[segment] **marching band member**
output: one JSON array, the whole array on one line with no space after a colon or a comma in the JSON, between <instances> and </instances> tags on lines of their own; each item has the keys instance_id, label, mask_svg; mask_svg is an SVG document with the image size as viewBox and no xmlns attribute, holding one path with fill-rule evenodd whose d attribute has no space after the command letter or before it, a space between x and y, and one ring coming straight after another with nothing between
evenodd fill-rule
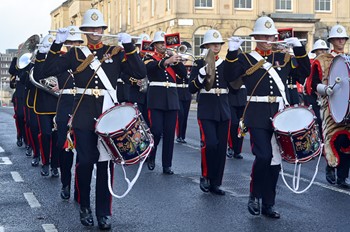
<instances>
[{"instance_id":1,"label":"marching band member","mask_svg":"<svg viewBox=\"0 0 350 232\"><path fill-rule=\"evenodd\" d=\"M229 48L224 66L224 76L229 79L243 82L247 89L248 98L247 107L244 119L241 123L240 129L245 133L244 123L249 130L252 152L255 156L255 160L252 167L250 187L250 195L248 203L248 211L253 215L260 215L260 209L262 214L271 218L280 218L280 215L273 207L275 203L276 187L280 169L281 157L278 148L272 125L271 118L282 108L284 104L288 104L286 97L286 80L289 75L296 75L302 77L308 76L310 71L310 63L305 49L297 38L289 38L284 41L288 44L293 45L293 50L299 66L295 67L292 66L289 54L276 51L272 52L272 45L267 41L274 41L275 37L278 33L276 28L272 19L266 16L261 16L255 23L253 31L250 35L257 40L266 40L266 42L257 42L255 50L249 53L242 53L238 55L238 50L243 41L240 37L232 37L229 42ZM262 208L260 208L260 199L262 199Z\"/></svg>"},{"instance_id":2,"label":"marching band member","mask_svg":"<svg viewBox=\"0 0 350 232\"><path fill-rule=\"evenodd\" d=\"M133 103L137 103L138 108L148 126L150 125L149 122L147 110L147 96L148 82L148 78L146 77L140 80L134 78L124 74L122 74L122 78L125 83L129 84L130 88L129 89L129 101ZM141 45L143 40L147 40L146 41L150 40L150 38L148 34L142 33L139 37L135 44L136 47L138 47L138 53L141 59L143 59L146 54L145 53L141 51Z\"/></svg>"},{"instance_id":3,"label":"marching band member","mask_svg":"<svg viewBox=\"0 0 350 232\"><path fill-rule=\"evenodd\" d=\"M220 188L224 172L230 119L230 108L228 100L228 83L223 75L223 60L218 55L224 42L219 31L210 28L204 35L203 43L199 47L203 49L206 48L213 55L208 63L216 70L208 70L209 65L204 65L204 59L196 60L192 69L189 87L190 92L193 94L198 92L198 101L197 116L200 130L201 144L201 163L202 175L200 179L200 189L205 192L211 192L218 195L225 195L225 191ZM216 72L212 76L208 77L212 72ZM209 83L214 83L211 87Z\"/></svg>"},{"instance_id":4,"label":"marching band member","mask_svg":"<svg viewBox=\"0 0 350 232\"><path fill-rule=\"evenodd\" d=\"M189 80L192 67L192 61L186 60L186 58L183 62L185 66L187 71L187 75L186 78L178 78L176 79L179 102L180 108L178 112L178 114L176 126L176 137L177 135L176 141L179 143L186 143L185 139L186 137L186 133L188 117L191 103L192 97L188 87Z\"/></svg>"},{"instance_id":5,"label":"marching band member","mask_svg":"<svg viewBox=\"0 0 350 232\"><path fill-rule=\"evenodd\" d=\"M325 156L327 161L326 172L326 178L329 183L338 185L339 187L348 189L350 188L350 184L347 179L349 174L350 160L350 126L344 122L336 123L330 113L328 98L333 94L333 88L329 86L328 82L330 67L331 63L336 56L344 53L344 49L346 42L349 38L344 27L341 25L334 25L331 29L329 36L327 40L333 45L333 49L330 54L326 53L319 55L314 61L311 68L312 72L310 76L312 79L312 91L316 92L320 95L321 101L320 111L322 122L322 129L323 135ZM336 175L335 172L335 167L336 169Z\"/></svg>"},{"instance_id":6,"label":"marching band member","mask_svg":"<svg viewBox=\"0 0 350 232\"><path fill-rule=\"evenodd\" d=\"M243 156L240 154L242 150L243 142L244 138L242 137L238 137L238 131L240 118L243 116L244 109L246 105L247 97L247 92L245 86L243 85L238 89L234 89L229 85L229 89L228 98L230 106L231 117L230 128L230 133L228 139L228 146L229 144L227 155L228 158L243 159Z\"/></svg>"},{"instance_id":7,"label":"marching band member","mask_svg":"<svg viewBox=\"0 0 350 232\"><path fill-rule=\"evenodd\" d=\"M70 199L71 179L71 170L74 156L73 152L69 148L66 152L65 142L67 137L69 117L72 113L74 97L75 90L74 77L71 72L65 71L57 76L59 89L61 94L58 103L56 115L56 120L58 137L57 142L57 147L59 150L59 156L61 176L61 180L62 186L60 195L62 199ZM77 46L84 42L82 38L80 33L74 33L77 32L81 32L77 26L70 26L66 28L70 32L65 42L64 43L69 51L72 47ZM77 201L77 191L75 188L74 197Z\"/></svg>"},{"instance_id":8,"label":"marching band member","mask_svg":"<svg viewBox=\"0 0 350 232\"><path fill-rule=\"evenodd\" d=\"M25 146L27 147L28 142L26 136L25 130L24 109L23 110L24 104L24 90L25 86L19 81L18 72L19 72L16 65L17 61L17 57L14 57L12 61L9 70L10 75L11 73L10 86L11 88L15 90L13 94L14 116L17 132L17 141L16 143L18 147L22 146L24 141ZM29 155L31 155L30 152Z\"/></svg>"},{"instance_id":9,"label":"marching band member","mask_svg":"<svg viewBox=\"0 0 350 232\"><path fill-rule=\"evenodd\" d=\"M150 82L149 84L147 100L147 104L149 115L150 129L154 137L154 148L151 152L148 158L148 168L152 171L155 167L155 158L158 144L159 144L161 136L163 136L162 153L162 161L163 173L169 175L175 174L172 169L171 170L174 144L176 117L179 107L178 95L176 87L176 81L177 75L181 78L186 78L187 72L185 66L180 61L182 56L175 54L168 55L165 44L164 37L165 32L161 31L157 31L151 44L155 49L154 55L148 55L143 59L147 69L147 75Z\"/></svg>"},{"instance_id":10,"label":"marching band member","mask_svg":"<svg viewBox=\"0 0 350 232\"><path fill-rule=\"evenodd\" d=\"M54 117L56 114L57 100L57 96L54 96L46 91L44 89L36 88L34 100L34 112L37 114L39 126L39 140L41 145L40 149L42 165L41 174L43 176L49 176L49 165L51 168L51 177L59 177L58 167L59 165L59 153L57 147L57 131L53 130L54 126ZM49 34L44 37L42 42L39 45L38 51L35 62L33 76L35 81L39 83L41 79L44 79L42 75L42 69L48 49L55 39L53 35ZM57 91L57 89L55 90L52 89L51 91ZM57 86L53 87L57 88Z\"/></svg>"},{"instance_id":11,"label":"marching band member","mask_svg":"<svg viewBox=\"0 0 350 232\"><path fill-rule=\"evenodd\" d=\"M93 167L95 163L97 167L96 178L96 205L95 209L99 228L103 230L107 230L111 228L111 195L108 189L108 161L99 161L100 155L98 148L98 135L94 132L95 118L99 117L103 110L117 102L115 88L116 84L121 72L125 73L136 78L143 78L146 74L146 70L131 41L131 35L124 33L119 34L120 39L123 44L124 50L119 46L114 46L104 45L101 40L102 36L93 33L102 34L107 27L104 22L102 13L96 9L90 9L85 12L80 30L86 32L88 43L87 47L70 49L63 57L58 55L62 45L66 41L69 31L66 29L59 29L56 35L56 39L51 48L44 65L44 76L56 75L70 69L73 71L75 78L76 94L74 100L74 109L72 117L72 128L74 132L77 154L78 164L76 170L77 174L78 200L80 204L80 221L85 226L93 226L94 222L90 206L90 189ZM88 66L93 61L98 66ZM110 162L111 175L113 176L112 163Z\"/></svg>"}]
</instances>

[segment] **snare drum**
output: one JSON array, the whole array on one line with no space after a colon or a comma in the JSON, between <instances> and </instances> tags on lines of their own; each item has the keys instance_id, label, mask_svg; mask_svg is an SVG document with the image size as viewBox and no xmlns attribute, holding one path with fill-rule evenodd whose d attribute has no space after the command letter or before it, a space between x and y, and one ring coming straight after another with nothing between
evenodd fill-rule
<instances>
[{"instance_id":1,"label":"snare drum","mask_svg":"<svg viewBox=\"0 0 350 232\"><path fill-rule=\"evenodd\" d=\"M318 126L315 120L315 115L313 111L304 106L290 106L277 113L274 117L272 121L273 126L275 130L275 134L277 142L278 142L282 158L286 161L290 163L297 163L295 162L303 163L307 162L321 153L321 143L320 136L318 132Z\"/></svg>"},{"instance_id":2,"label":"snare drum","mask_svg":"<svg viewBox=\"0 0 350 232\"><path fill-rule=\"evenodd\" d=\"M330 112L333 119L336 123L338 123L349 119L349 102L350 94L349 79L350 73L349 69L350 57L346 55L339 55L334 58L330 67L328 85L333 86L334 84L333 93L328 99Z\"/></svg>"},{"instance_id":3,"label":"snare drum","mask_svg":"<svg viewBox=\"0 0 350 232\"><path fill-rule=\"evenodd\" d=\"M120 164L131 165L137 163L148 156L153 146L153 137L149 129L137 107L138 106L126 103L117 105L104 112L97 120L95 127L95 131L101 139L104 146L110 155L113 161Z\"/></svg>"}]
</instances>

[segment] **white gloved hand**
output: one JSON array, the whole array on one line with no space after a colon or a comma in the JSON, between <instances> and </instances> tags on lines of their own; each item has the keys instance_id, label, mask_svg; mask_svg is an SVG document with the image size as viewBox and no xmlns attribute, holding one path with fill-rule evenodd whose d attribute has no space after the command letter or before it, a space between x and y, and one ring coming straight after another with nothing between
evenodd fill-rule
<instances>
[{"instance_id":1,"label":"white gloved hand","mask_svg":"<svg viewBox=\"0 0 350 232\"><path fill-rule=\"evenodd\" d=\"M69 32L67 28L59 28L57 31L56 36L55 43L58 44L65 42L69 35Z\"/></svg>"},{"instance_id":2,"label":"white gloved hand","mask_svg":"<svg viewBox=\"0 0 350 232\"><path fill-rule=\"evenodd\" d=\"M203 66L203 67L199 69L199 73L204 76L206 75L206 66Z\"/></svg>"},{"instance_id":3,"label":"white gloved hand","mask_svg":"<svg viewBox=\"0 0 350 232\"><path fill-rule=\"evenodd\" d=\"M229 51L235 51L239 49L241 45L244 41L239 37L233 37L229 38L229 44L228 42Z\"/></svg>"},{"instance_id":4,"label":"white gloved hand","mask_svg":"<svg viewBox=\"0 0 350 232\"><path fill-rule=\"evenodd\" d=\"M332 95L334 91L332 87L328 85L320 84L318 84L317 87L316 91L322 96L329 95L327 96L331 96Z\"/></svg>"},{"instance_id":5,"label":"white gloved hand","mask_svg":"<svg viewBox=\"0 0 350 232\"><path fill-rule=\"evenodd\" d=\"M294 47L301 47L302 45L298 38L294 37L292 37L284 39L284 43L285 41L287 45L292 45Z\"/></svg>"},{"instance_id":6,"label":"white gloved hand","mask_svg":"<svg viewBox=\"0 0 350 232\"><path fill-rule=\"evenodd\" d=\"M39 48L38 49L39 53L47 54L49 52L51 45L49 44L39 44Z\"/></svg>"},{"instance_id":7,"label":"white gloved hand","mask_svg":"<svg viewBox=\"0 0 350 232\"><path fill-rule=\"evenodd\" d=\"M332 87L331 86L327 86L325 90L325 93L329 96L333 95L334 92Z\"/></svg>"},{"instance_id":8,"label":"white gloved hand","mask_svg":"<svg viewBox=\"0 0 350 232\"><path fill-rule=\"evenodd\" d=\"M125 33L121 33L117 34L119 35L119 41L123 43L123 44L130 43L131 43L131 36L129 34Z\"/></svg>"}]
</instances>

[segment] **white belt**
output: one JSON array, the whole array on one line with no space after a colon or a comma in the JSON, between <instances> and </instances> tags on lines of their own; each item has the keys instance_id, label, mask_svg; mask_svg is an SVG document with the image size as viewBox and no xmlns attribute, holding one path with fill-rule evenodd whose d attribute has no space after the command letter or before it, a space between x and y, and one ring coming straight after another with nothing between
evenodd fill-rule
<instances>
[{"instance_id":1,"label":"white belt","mask_svg":"<svg viewBox=\"0 0 350 232\"><path fill-rule=\"evenodd\" d=\"M209 91L204 90L206 89L202 89L201 88L200 93L207 94L218 94L216 95L220 96L220 94L228 94L228 89L222 88L212 88L214 89L210 89Z\"/></svg>"},{"instance_id":2,"label":"white belt","mask_svg":"<svg viewBox=\"0 0 350 232\"><path fill-rule=\"evenodd\" d=\"M179 88L188 88L188 84L177 84L176 86Z\"/></svg>"},{"instance_id":3,"label":"white belt","mask_svg":"<svg viewBox=\"0 0 350 232\"><path fill-rule=\"evenodd\" d=\"M77 89L62 89L64 90L60 90L59 93L62 94L71 94L75 95L77 93L76 90Z\"/></svg>"},{"instance_id":4,"label":"white belt","mask_svg":"<svg viewBox=\"0 0 350 232\"><path fill-rule=\"evenodd\" d=\"M157 82L153 81L149 83L149 86L157 86L169 88L170 87L175 87L177 86L176 83L168 82L169 81L163 82Z\"/></svg>"},{"instance_id":5,"label":"white belt","mask_svg":"<svg viewBox=\"0 0 350 232\"><path fill-rule=\"evenodd\" d=\"M101 96L105 95L105 89L94 89L90 88L86 89L82 88L75 88L76 92L76 94L80 94L89 95L95 96L97 99L100 95Z\"/></svg>"},{"instance_id":6,"label":"white belt","mask_svg":"<svg viewBox=\"0 0 350 232\"><path fill-rule=\"evenodd\" d=\"M290 89L294 89L298 87L297 86L295 83L295 85L291 84L289 84L286 86Z\"/></svg>"},{"instance_id":7,"label":"white belt","mask_svg":"<svg viewBox=\"0 0 350 232\"><path fill-rule=\"evenodd\" d=\"M283 98L280 96L252 96L250 99L250 96L247 96L247 101L255 102L259 102L274 103L278 103L283 101Z\"/></svg>"}]
</instances>

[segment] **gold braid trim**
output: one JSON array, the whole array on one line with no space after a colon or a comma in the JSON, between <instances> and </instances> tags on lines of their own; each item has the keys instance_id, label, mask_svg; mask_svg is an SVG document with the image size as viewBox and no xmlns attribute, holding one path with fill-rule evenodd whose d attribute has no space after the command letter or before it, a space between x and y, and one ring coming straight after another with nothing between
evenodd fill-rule
<instances>
[{"instance_id":1,"label":"gold braid trim","mask_svg":"<svg viewBox=\"0 0 350 232\"><path fill-rule=\"evenodd\" d=\"M265 60L263 59L261 60L260 60L254 65L250 68L246 70L245 74L247 75L251 75L260 68L262 67L265 62Z\"/></svg>"},{"instance_id":2,"label":"gold braid trim","mask_svg":"<svg viewBox=\"0 0 350 232\"><path fill-rule=\"evenodd\" d=\"M232 63L238 60L238 58L236 58L232 60L230 60L226 58L225 60L228 62Z\"/></svg>"},{"instance_id":3,"label":"gold braid trim","mask_svg":"<svg viewBox=\"0 0 350 232\"><path fill-rule=\"evenodd\" d=\"M146 65L150 62L154 61L150 59L149 60L145 60L144 63Z\"/></svg>"},{"instance_id":4,"label":"gold braid trim","mask_svg":"<svg viewBox=\"0 0 350 232\"><path fill-rule=\"evenodd\" d=\"M90 54L90 56L89 54L87 58L86 56L86 59L77 67L75 72L72 73L75 74L79 73L83 71L88 67L86 66L89 66L94 59L94 55L92 54Z\"/></svg>"},{"instance_id":5,"label":"gold braid trim","mask_svg":"<svg viewBox=\"0 0 350 232\"><path fill-rule=\"evenodd\" d=\"M130 55L135 53L137 50L135 48L134 50L128 53L126 53L126 55Z\"/></svg>"},{"instance_id":6,"label":"gold braid trim","mask_svg":"<svg viewBox=\"0 0 350 232\"><path fill-rule=\"evenodd\" d=\"M292 56L288 53L285 53L284 60L284 64L288 63L290 61L291 57Z\"/></svg>"},{"instance_id":7,"label":"gold braid trim","mask_svg":"<svg viewBox=\"0 0 350 232\"><path fill-rule=\"evenodd\" d=\"M301 56L295 56L295 58L303 58L307 56L308 54L307 53Z\"/></svg>"}]
</instances>

